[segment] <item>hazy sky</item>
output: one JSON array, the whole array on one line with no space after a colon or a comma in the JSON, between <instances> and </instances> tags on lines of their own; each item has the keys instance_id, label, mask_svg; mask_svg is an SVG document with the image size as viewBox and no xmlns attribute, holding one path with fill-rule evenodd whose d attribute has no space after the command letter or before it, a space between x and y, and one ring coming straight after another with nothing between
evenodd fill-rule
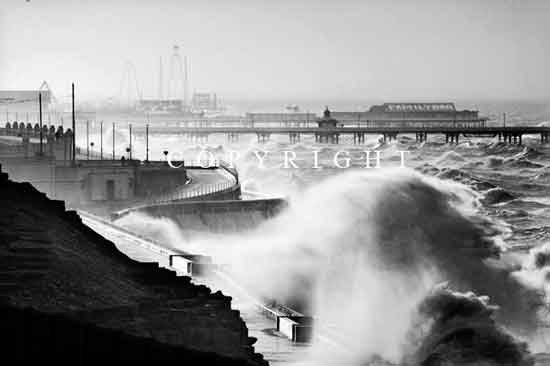
<instances>
[{"instance_id":1,"label":"hazy sky","mask_svg":"<svg viewBox=\"0 0 550 366\"><path fill-rule=\"evenodd\" d=\"M118 96L126 59L135 64L139 82L145 96L157 97L159 56L164 56L166 77L173 44L178 44L191 60L190 87L202 91L215 91L227 98L263 98L446 99L476 98L491 99L550 99L550 1L546 0L432 0L421 1L363 0L308 1L286 0L269 1L227 0L192 1L180 0L29 0L0 0L0 88L37 88L45 78L57 95L67 94L74 79L82 96Z\"/></svg>"}]
</instances>

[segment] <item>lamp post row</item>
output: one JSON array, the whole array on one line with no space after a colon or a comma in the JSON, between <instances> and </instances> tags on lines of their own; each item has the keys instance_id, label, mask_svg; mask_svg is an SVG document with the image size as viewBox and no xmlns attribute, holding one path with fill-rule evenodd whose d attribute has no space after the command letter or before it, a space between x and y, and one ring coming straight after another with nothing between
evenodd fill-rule
<instances>
[{"instance_id":1,"label":"lamp post row","mask_svg":"<svg viewBox=\"0 0 550 366\"><path fill-rule=\"evenodd\" d=\"M76 127L75 104L75 84L71 83L71 102L72 108L71 112L72 122L72 132L73 136L72 141L72 161L74 165L76 162ZM39 112L40 142L40 156L43 156L43 126L42 103L42 94L39 90L38 96ZM89 125L89 119L86 122L86 134L87 156L88 161L90 157L90 146L92 149L92 155L93 153L94 142L89 140L90 136ZM129 159L132 160L132 125L129 123L129 146L126 150L129 154ZM103 160L103 120L100 123L100 159ZM112 126L113 139L112 140L112 159L115 160L115 150L116 144L115 137L115 124L113 121ZM146 161L149 161L149 123L146 126ZM6 110L6 118L8 119L8 113ZM163 154L167 155L166 150Z\"/></svg>"}]
</instances>

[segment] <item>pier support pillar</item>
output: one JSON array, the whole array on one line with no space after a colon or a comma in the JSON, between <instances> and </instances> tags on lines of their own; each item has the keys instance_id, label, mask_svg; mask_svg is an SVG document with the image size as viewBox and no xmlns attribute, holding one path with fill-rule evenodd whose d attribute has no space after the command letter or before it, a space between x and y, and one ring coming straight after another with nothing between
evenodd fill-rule
<instances>
[{"instance_id":1,"label":"pier support pillar","mask_svg":"<svg viewBox=\"0 0 550 366\"><path fill-rule=\"evenodd\" d=\"M453 144L454 143L458 144L459 142L459 133L448 133L450 134L446 134L446 142Z\"/></svg>"},{"instance_id":2,"label":"pier support pillar","mask_svg":"<svg viewBox=\"0 0 550 366\"><path fill-rule=\"evenodd\" d=\"M300 134L298 133L293 132L289 133L289 142L292 144L298 143L300 140Z\"/></svg>"},{"instance_id":3,"label":"pier support pillar","mask_svg":"<svg viewBox=\"0 0 550 366\"><path fill-rule=\"evenodd\" d=\"M264 143L268 141L269 141L270 133L257 133L258 143Z\"/></svg>"},{"instance_id":4,"label":"pier support pillar","mask_svg":"<svg viewBox=\"0 0 550 366\"><path fill-rule=\"evenodd\" d=\"M361 132L358 132L353 134L353 138L354 144L363 144L365 141L365 134Z\"/></svg>"},{"instance_id":5,"label":"pier support pillar","mask_svg":"<svg viewBox=\"0 0 550 366\"><path fill-rule=\"evenodd\" d=\"M231 143L232 142L238 142L239 140L239 134L232 132L227 134L227 141Z\"/></svg>"}]
</instances>

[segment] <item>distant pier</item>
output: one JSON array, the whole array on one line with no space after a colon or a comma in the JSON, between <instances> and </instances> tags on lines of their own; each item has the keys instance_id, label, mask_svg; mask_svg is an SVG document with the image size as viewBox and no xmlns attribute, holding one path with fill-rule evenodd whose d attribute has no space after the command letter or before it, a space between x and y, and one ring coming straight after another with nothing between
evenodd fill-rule
<instances>
[{"instance_id":1,"label":"distant pier","mask_svg":"<svg viewBox=\"0 0 550 366\"><path fill-rule=\"evenodd\" d=\"M259 143L269 141L271 135L288 135L290 144L300 142L302 135L313 135L316 142L337 144L341 135L351 135L355 144L361 144L365 142L365 135L382 135L384 141L391 141L404 134L415 135L418 142L427 141L429 135L444 135L447 143L458 143L461 137L499 138L499 141L516 144L522 144L524 135L539 135L541 143L550 143L550 127L524 126L502 127L454 127L450 126L440 127L435 127L419 124L414 126L382 127L383 126L369 127L267 127L215 127L153 126L149 127L149 134L159 134L182 135L191 139L195 139L205 142L211 134L225 134L229 142L236 142L241 135L256 135ZM137 134L145 133L145 129L136 127L133 132Z\"/></svg>"}]
</instances>

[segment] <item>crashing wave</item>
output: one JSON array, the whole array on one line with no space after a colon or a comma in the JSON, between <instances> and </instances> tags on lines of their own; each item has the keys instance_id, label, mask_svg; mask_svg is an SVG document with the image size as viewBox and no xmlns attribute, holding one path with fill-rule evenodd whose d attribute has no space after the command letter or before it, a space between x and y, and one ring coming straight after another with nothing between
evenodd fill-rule
<instances>
[{"instance_id":1,"label":"crashing wave","mask_svg":"<svg viewBox=\"0 0 550 366\"><path fill-rule=\"evenodd\" d=\"M477 214L475 203L479 195L465 185L422 175L406 169L380 169L374 170L348 171L325 179L293 197L287 209L252 232L195 243L195 247L207 252L209 247L217 249L213 253L215 261L232 264L230 270L242 285L261 296L272 297L300 311L315 315L320 321L334 326L334 331L350 340L347 345L357 365L377 359L395 363L411 359L426 365L460 364L464 363L495 365L504 360L510 365L530 365L526 348L498 327L502 324L515 333L530 334L536 329L538 319L532 305L539 297L539 293L512 274L515 269L488 265L489 260L498 261L501 251L494 238L498 231L493 222ZM462 180L473 180L471 176L457 169L441 170L440 176ZM446 281L450 287L432 291L434 284ZM498 310L489 305L485 298L476 296L469 292L489 297Z\"/></svg>"},{"instance_id":2,"label":"crashing wave","mask_svg":"<svg viewBox=\"0 0 550 366\"><path fill-rule=\"evenodd\" d=\"M235 260L234 275L263 296L275 297L303 312L314 314L328 324L337 324L337 331L350 336L349 346L360 362L367 362L375 356L390 362L400 362L411 353L403 348L419 305L430 298L430 290L435 283L447 281L454 290L487 295L499 308L489 318L518 332L530 332L536 327L537 317L532 311L531 299L538 297L537 293L526 287L511 275L513 269L497 268L487 265L486 260L499 257L500 249L493 237L499 232L493 223L470 212L477 195L464 185L422 176L403 169L396 171L382 169L378 171L351 171L329 178L294 197L286 211L234 245L224 243L231 248L230 256ZM503 337L502 344L512 345L514 341L486 320L474 331L493 340ZM485 352L483 343L463 352ZM448 347L447 340L440 340L440 347ZM479 314L475 313L468 321L475 322Z\"/></svg>"},{"instance_id":3,"label":"crashing wave","mask_svg":"<svg viewBox=\"0 0 550 366\"><path fill-rule=\"evenodd\" d=\"M529 366L534 364L534 360L529 351L526 343L518 342L494 321L494 313L499 310L497 306L490 305L488 296L476 296L473 292L463 293L455 292L444 286L439 286L423 300L419 307L419 312L417 322L412 329L420 339L418 347L413 354L411 364L426 366L471 365L492 365Z\"/></svg>"}]
</instances>

